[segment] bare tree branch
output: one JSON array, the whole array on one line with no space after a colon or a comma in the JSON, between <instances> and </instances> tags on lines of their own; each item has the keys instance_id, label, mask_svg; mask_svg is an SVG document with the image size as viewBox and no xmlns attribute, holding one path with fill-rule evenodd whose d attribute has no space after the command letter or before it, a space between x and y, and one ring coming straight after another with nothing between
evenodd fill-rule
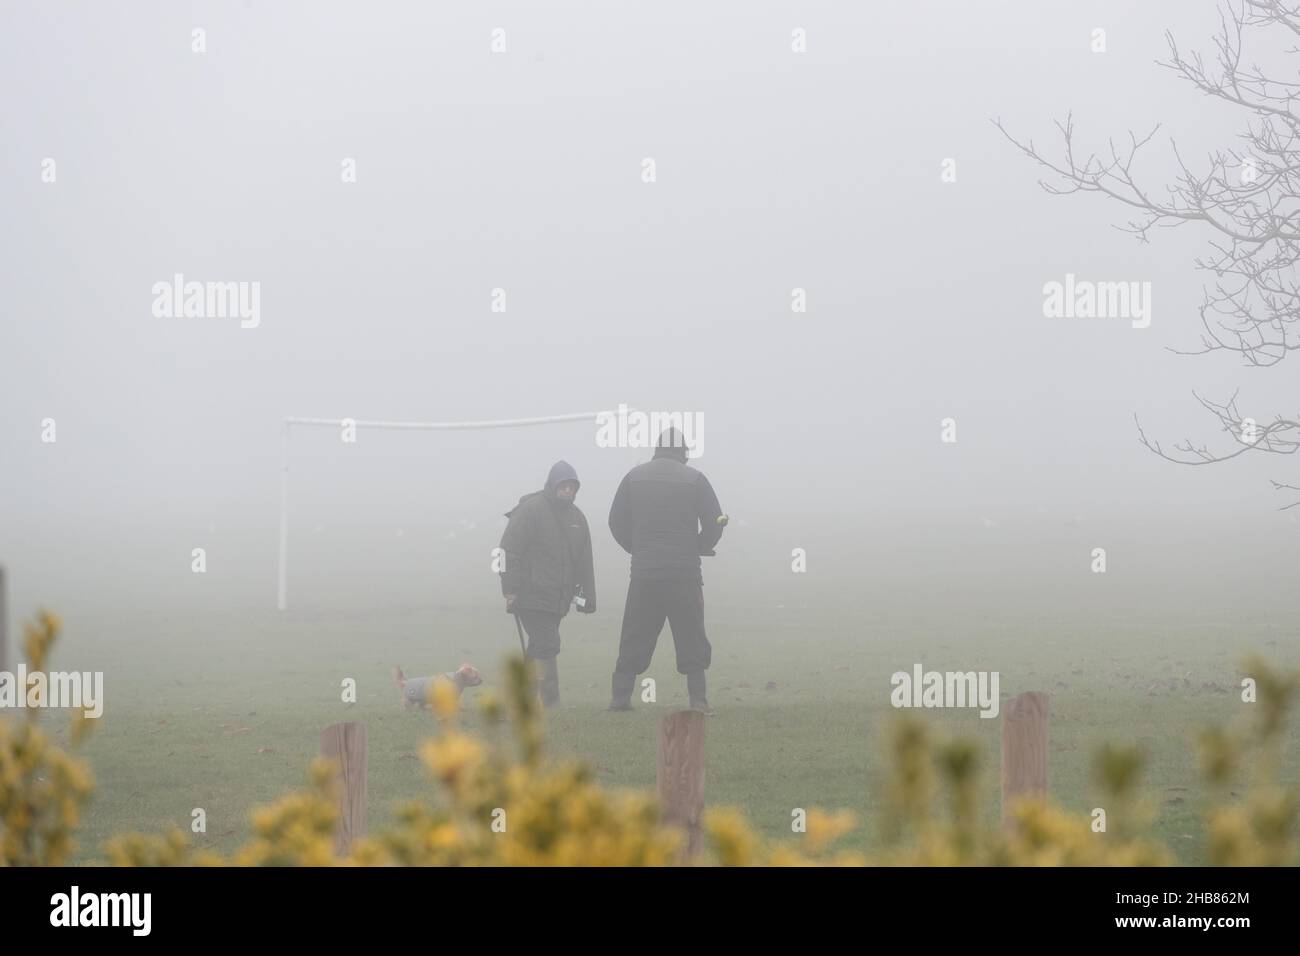
<instances>
[{"instance_id":1,"label":"bare tree branch","mask_svg":"<svg viewBox=\"0 0 1300 956\"><path fill-rule=\"evenodd\" d=\"M1014 137L999 118L992 121L1008 141L1048 173L1039 183L1049 194L1097 193L1127 207L1133 216L1119 228L1147 244L1154 230L1196 224L1210 231L1209 253L1194 260L1198 269L1211 275L1198 310L1202 332L1197 346L1173 351L1190 356L1222 351L1235 354L1246 368L1277 366L1300 347L1300 282L1296 281L1300 252L1300 80L1275 79L1246 59L1247 38L1300 37L1300 3L1289 0L1240 0L1221 9L1219 32L1212 38L1213 54L1183 53L1171 32L1165 35L1170 57L1156 65L1173 72L1202 94L1246 115L1239 146L1213 151L1200 165L1187 162L1171 138L1170 149L1179 169L1173 181L1156 191L1141 181L1135 171L1142 151L1153 142L1160 125L1141 137L1130 131L1123 146L1110 139L1104 153L1077 153L1073 114L1055 124L1061 139L1060 158L1050 159L1032 141ZM1252 452L1291 456L1300 446L1300 416L1275 415L1267 425L1252 423L1238 412L1236 393L1223 404L1194 396L1230 439L1224 451L1186 439L1168 454L1137 425L1141 444L1167 460L1193 465L1224 462ZM1300 490L1296 485L1273 481L1276 490ZM1294 44L1284 52L1300 56Z\"/></svg>"}]
</instances>

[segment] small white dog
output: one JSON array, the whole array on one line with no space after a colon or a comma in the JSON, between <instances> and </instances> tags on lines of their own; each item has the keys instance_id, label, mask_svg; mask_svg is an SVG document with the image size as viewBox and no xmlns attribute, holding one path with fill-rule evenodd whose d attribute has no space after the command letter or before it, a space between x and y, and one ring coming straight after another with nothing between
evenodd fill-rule
<instances>
[{"instance_id":1,"label":"small white dog","mask_svg":"<svg viewBox=\"0 0 1300 956\"><path fill-rule=\"evenodd\" d=\"M483 682L480 674L472 665L465 663L454 671L428 677L406 678L400 667L394 667L392 673L399 692L399 699L404 708L423 708L429 703L433 682L446 681L454 687L458 698L466 687L478 686Z\"/></svg>"}]
</instances>

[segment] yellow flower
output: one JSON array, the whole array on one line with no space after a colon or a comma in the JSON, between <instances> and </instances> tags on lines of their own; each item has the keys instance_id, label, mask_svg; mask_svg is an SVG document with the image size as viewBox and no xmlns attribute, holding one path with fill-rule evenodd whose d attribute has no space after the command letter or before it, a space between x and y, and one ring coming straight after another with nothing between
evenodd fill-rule
<instances>
[{"instance_id":1,"label":"yellow flower","mask_svg":"<svg viewBox=\"0 0 1300 956\"><path fill-rule=\"evenodd\" d=\"M421 750L421 755L425 763L439 779L452 784L463 781L469 772L480 764L483 759L484 751L482 744L470 736L457 732L451 732L426 743Z\"/></svg>"},{"instance_id":2,"label":"yellow flower","mask_svg":"<svg viewBox=\"0 0 1300 956\"><path fill-rule=\"evenodd\" d=\"M712 841L723 866L748 866L753 862L757 839L750 829L742 813L735 809L729 808L710 811L705 814L704 822L705 830Z\"/></svg>"},{"instance_id":3,"label":"yellow flower","mask_svg":"<svg viewBox=\"0 0 1300 956\"><path fill-rule=\"evenodd\" d=\"M459 707L459 695L455 686L448 680L437 679L430 682L426 690L426 695L429 699L428 703L439 717L446 719L454 717L458 713Z\"/></svg>"},{"instance_id":4,"label":"yellow flower","mask_svg":"<svg viewBox=\"0 0 1300 956\"><path fill-rule=\"evenodd\" d=\"M825 847L856 827L856 819L852 811L844 810L831 814L816 808L808 810L806 825L806 838L811 854L820 854Z\"/></svg>"}]
</instances>

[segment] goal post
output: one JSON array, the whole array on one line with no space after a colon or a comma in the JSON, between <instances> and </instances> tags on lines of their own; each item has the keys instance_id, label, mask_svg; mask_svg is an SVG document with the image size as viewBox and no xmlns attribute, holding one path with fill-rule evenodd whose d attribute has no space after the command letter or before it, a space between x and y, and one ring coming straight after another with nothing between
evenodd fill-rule
<instances>
[{"instance_id":1,"label":"goal post","mask_svg":"<svg viewBox=\"0 0 1300 956\"><path fill-rule=\"evenodd\" d=\"M290 436L294 428L328 427L338 429L350 426L356 429L420 430L425 431L466 430L538 426L583 421L598 422L600 416L611 414L607 411L575 413L543 417L453 422L386 421L369 420L290 417L283 418L280 493L280 511L277 609L283 612L287 607L287 580ZM619 407L626 412L626 406Z\"/></svg>"}]
</instances>

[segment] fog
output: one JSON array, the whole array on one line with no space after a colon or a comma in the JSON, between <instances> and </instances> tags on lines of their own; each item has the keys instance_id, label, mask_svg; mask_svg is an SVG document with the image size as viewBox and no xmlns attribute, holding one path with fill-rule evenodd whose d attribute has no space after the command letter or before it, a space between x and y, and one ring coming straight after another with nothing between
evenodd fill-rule
<instances>
[{"instance_id":1,"label":"fog","mask_svg":"<svg viewBox=\"0 0 1300 956\"><path fill-rule=\"evenodd\" d=\"M1296 480L1287 458L1179 468L1140 446L1134 416L1161 442L1222 440L1191 394L1240 398L1266 420L1296 397L1293 363L1262 370L1168 351L1197 345L1205 233L1168 230L1147 246L1114 228L1125 211L1095 196L1051 197L1037 185L1040 172L991 122L1058 154L1054 123L1072 110L1083 150L1163 123L1140 172L1158 186L1175 173L1170 136L1187 158L1230 145L1242 122L1157 66L1169 28L1184 46L1206 49L1218 19L1213 3L948 3L923 4L273 3L12 4L0 25L0 388L0 560L9 571L11 617L45 607L275 608L284 417L449 422L552 416L626 406L701 416L707 441L698 461L733 521L704 575L719 603L827 607L963 619L976 609L1013 619L1145 613L1171 621L1295 612L1296 513L1268 480ZM628 561L605 528L614 488L647 449L598 447L594 422L478 431L360 431L352 444L330 428L295 428L289 441L289 598L291 611L498 603L490 562L507 510L562 458L578 469L608 627L616 631ZM1067 277L1152 283L1151 320L1045 318L1043 285ZM260 283L259 318L156 316L155 285L185 281ZM1104 584L1089 568L1096 547L1108 549ZM1093 28L1106 29L1107 52L1089 51ZM792 549L806 549L807 573L791 572ZM206 574L191 573L192 549L206 550ZM791 52L794 29L806 29L807 53ZM955 420L957 442L940 441L945 418ZM792 289L806 290L806 311L792 311Z\"/></svg>"}]
</instances>

